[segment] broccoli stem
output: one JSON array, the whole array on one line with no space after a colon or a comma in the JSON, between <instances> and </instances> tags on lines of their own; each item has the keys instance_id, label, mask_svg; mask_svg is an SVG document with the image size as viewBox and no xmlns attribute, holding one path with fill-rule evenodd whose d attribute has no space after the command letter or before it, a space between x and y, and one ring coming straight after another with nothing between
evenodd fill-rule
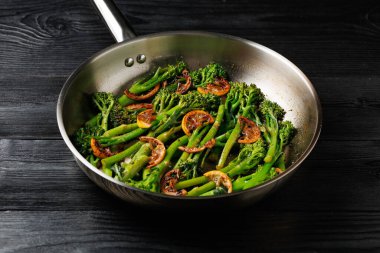
<instances>
[{"instance_id":1,"label":"broccoli stem","mask_svg":"<svg viewBox=\"0 0 380 253\"><path fill-rule=\"evenodd\" d=\"M271 139L267 154L264 159L264 162L268 163L272 161L276 151L277 147L277 141L278 137L277 134L271 134Z\"/></svg>"},{"instance_id":2,"label":"broccoli stem","mask_svg":"<svg viewBox=\"0 0 380 253\"><path fill-rule=\"evenodd\" d=\"M231 178L241 174L244 174L248 170L255 167L259 164L260 160L258 160L253 163L249 160L246 160L238 164L230 170L228 172L228 176L231 177Z\"/></svg>"},{"instance_id":3,"label":"broccoli stem","mask_svg":"<svg viewBox=\"0 0 380 253\"><path fill-rule=\"evenodd\" d=\"M266 163L257 171L256 171L248 181L246 181L242 189L243 190L253 187L263 182L267 177L268 173L272 167L273 163L271 161L270 163Z\"/></svg>"},{"instance_id":4,"label":"broccoli stem","mask_svg":"<svg viewBox=\"0 0 380 253\"><path fill-rule=\"evenodd\" d=\"M104 173L109 176L112 177L112 170L108 168L102 168L103 173Z\"/></svg>"},{"instance_id":5,"label":"broccoli stem","mask_svg":"<svg viewBox=\"0 0 380 253\"><path fill-rule=\"evenodd\" d=\"M287 169L286 168L285 159L285 153L283 153L277 161L276 163L277 167L283 170Z\"/></svg>"},{"instance_id":6,"label":"broccoli stem","mask_svg":"<svg viewBox=\"0 0 380 253\"><path fill-rule=\"evenodd\" d=\"M228 139L221 154L218 164L215 168L219 169L223 168L230 152L240 135L241 129L241 125L239 121L238 121L235 126Z\"/></svg>"},{"instance_id":7,"label":"broccoli stem","mask_svg":"<svg viewBox=\"0 0 380 253\"><path fill-rule=\"evenodd\" d=\"M143 155L139 155L139 159L137 159L132 163L134 164L122 164L122 166L124 169L122 180L122 181L126 181L129 179L134 177L149 161L149 156L142 154ZM147 145L145 144L144 144L142 148L145 148L143 147ZM149 143L147 146L149 150Z\"/></svg>"},{"instance_id":8,"label":"broccoli stem","mask_svg":"<svg viewBox=\"0 0 380 253\"><path fill-rule=\"evenodd\" d=\"M92 127L94 127L98 125L98 122L100 122L102 115L103 114L99 113L93 117L85 123L85 126Z\"/></svg>"},{"instance_id":9,"label":"broccoli stem","mask_svg":"<svg viewBox=\"0 0 380 253\"><path fill-rule=\"evenodd\" d=\"M179 138L172 143L167 150L166 155L164 159L161 163L151 169L154 170L159 171L161 176L165 171L165 169L169 167L171 158L173 157L175 153L178 149L178 147L185 145L188 141L188 135L187 137L186 135Z\"/></svg>"},{"instance_id":10,"label":"broccoli stem","mask_svg":"<svg viewBox=\"0 0 380 253\"><path fill-rule=\"evenodd\" d=\"M123 151L112 156L105 158L101 160L102 166L104 168L110 168L112 165L125 159L125 158L130 156L138 151L144 143L142 142L136 142L136 143L129 147Z\"/></svg>"},{"instance_id":11,"label":"broccoli stem","mask_svg":"<svg viewBox=\"0 0 380 253\"><path fill-rule=\"evenodd\" d=\"M114 164L123 160L127 157L131 157L134 154L141 148L144 143L140 141L137 142L123 151L107 158L105 158L101 160L102 166L103 168L107 167L108 168L112 166ZM146 136L152 137L154 133L150 133Z\"/></svg>"},{"instance_id":12,"label":"broccoli stem","mask_svg":"<svg viewBox=\"0 0 380 253\"><path fill-rule=\"evenodd\" d=\"M132 178L148 163L149 159L149 158L148 154L151 152L149 143L145 143L137 152L130 163L123 166L124 169L123 174L123 181L127 181L128 179ZM173 128L166 132L158 136L157 139L164 143L174 136L174 134L181 130L181 126L178 126ZM148 159L145 158L148 157Z\"/></svg>"},{"instance_id":13,"label":"broccoli stem","mask_svg":"<svg viewBox=\"0 0 380 253\"><path fill-rule=\"evenodd\" d=\"M277 151L274 158L271 162L266 163L253 173L247 176L238 179L233 182L233 191L238 191L247 189L256 186L260 184L266 180L269 172L273 165L282 153L280 149L277 149Z\"/></svg>"},{"instance_id":14,"label":"broccoli stem","mask_svg":"<svg viewBox=\"0 0 380 253\"><path fill-rule=\"evenodd\" d=\"M185 63L181 61L182 62L179 62L175 65L168 65L168 66L164 68L158 67L153 76L149 77L150 76L147 77L142 80L135 82L129 89L130 92L136 94L140 94L150 90L156 85L168 79L172 78L181 73L181 72L185 66ZM118 103L123 106L124 106L135 103L136 101L132 99L125 95L123 95L118 98Z\"/></svg>"},{"instance_id":15,"label":"broccoli stem","mask_svg":"<svg viewBox=\"0 0 380 253\"><path fill-rule=\"evenodd\" d=\"M226 144L226 143L218 141L216 141L215 146L216 147L220 147L221 148L225 146Z\"/></svg>"},{"instance_id":16,"label":"broccoli stem","mask_svg":"<svg viewBox=\"0 0 380 253\"><path fill-rule=\"evenodd\" d=\"M222 105L219 105L217 115L213 124L211 128L207 134L202 140L200 143L200 147L204 145L214 137L218 131L223 119L225 108L224 104L220 104ZM196 167L198 164L198 162L203 152L199 152L201 153L196 153L192 158ZM194 172L196 168L194 166Z\"/></svg>"},{"instance_id":17,"label":"broccoli stem","mask_svg":"<svg viewBox=\"0 0 380 253\"><path fill-rule=\"evenodd\" d=\"M179 182L175 185L175 188L178 190L188 188L195 185L198 185L207 183L208 181L207 177L203 176L199 176L194 178ZM232 169L235 164L231 162L229 165L222 169L221 170L222 172L226 173L231 169Z\"/></svg>"},{"instance_id":18,"label":"broccoli stem","mask_svg":"<svg viewBox=\"0 0 380 253\"><path fill-rule=\"evenodd\" d=\"M136 101L132 99L125 95L123 95L118 98L118 102L121 106L125 106L135 103Z\"/></svg>"},{"instance_id":19,"label":"broccoli stem","mask_svg":"<svg viewBox=\"0 0 380 253\"><path fill-rule=\"evenodd\" d=\"M216 186L215 182L211 181L199 187L194 188L186 194L188 195L186 196L199 196L209 191L214 189Z\"/></svg>"},{"instance_id":20,"label":"broccoli stem","mask_svg":"<svg viewBox=\"0 0 380 253\"><path fill-rule=\"evenodd\" d=\"M161 122L164 121L163 124L158 127L155 131L157 134L161 133L171 127L175 124L176 124L178 119L183 112L181 111L183 110L176 110L171 114L167 120L164 120L164 117L165 119L164 115L160 114L162 115L157 116L157 120Z\"/></svg>"},{"instance_id":21,"label":"broccoli stem","mask_svg":"<svg viewBox=\"0 0 380 253\"><path fill-rule=\"evenodd\" d=\"M138 127L137 123L134 123L130 124L122 124L114 128L107 131L102 135L105 137L112 137L127 133L132 131L138 128Z\"/></svg>"},{"instance_id":22,"label":"broccoli stem","mask_svg":"<svg viewBox=\"0 0 380 253\"><path fill-rule=\"evenodd\" d=\"M210 130L204 138L200 144L202 146L206 144L206 142L210 141L216 134L222 122L224 113L225 107L222 103L220 106L219 104L217 115L213 124Z\"/></svg>"},{"instance_id":23,"label":"broccoli stem","mask_svg":"<svg viewBox=\"0 0 380 253\"><path fill-rule=\"evenodd\" d=\"M97 167L98 163L100 159L96 157L92 154L88 157L86 157L86 161L87 160L95 167Z\"/></svg>"},{"instance_id":24,"label":"broccoli stem","mask_svg":"<svg viewBox=\"0 0 380 253\"><path fill-rule=\"evenodd\" d=\"M233 130L230 130L224 133L225 134L219 135L219 136L215 138L217 142L223 142L227 141Z\"/></svg>"},{"instance_id":25,"label":"broccoli stem","mask_svg":"<svg viewBox=\"0 0 380 253\"><path fill-rule=\"evenodd\" d=\"M187 147L191 148L196 146L201 140L201 139L205 133L209 130L209 126L207 126L204 128L202 129L202 127L202 126L195 129L189 139L189 141ZM178 160L174 168L177 168L181 162L185 161L188 158L190 154L186 152L183 152L181 156ZM202 130L201 132L201 128Z\"/></svg>"},{"instance_id":26,"label":"broccoli stem","mask_svg":"<svg viewBox=\"0 0 380 253\"><path fill-rule=\"evenodd\" d=\"M200 195L201 197L208 196L214 196L224 194L227 192L221 187L217 187L217 188L211 190L207 192Z\"/></svg>"},{"instance_id":27,"label":"broccoli stem","mask_svg":"<svg viewBox=\"0 0 380 253\"><path fill-rule=\"evenodd\" d=\"M109 146L118 144L132 140L140 136L147 131L148 131L148 128L138 128L134 130L123 135L112 137L102 137L98 138L99 143L105 146Z\"/></svg>"},{"instance_id":28,"label":"broccoli stem","mask_svg":"<svg viewBox=\"0 0 380 253\"><path fill-rule=\"evenodd\" d=\"M138 82L132 85L129 91L132 93L138 94L142 93L151 89L156 85L181 73L182 70L185 66L184 62L179 62L175 65L168 65L168 66L164 68L158 67L158 68L153 76L148 80L142 83Z\"/></svg>"},{"instance_id":29,"label":"broccoli stem","mask_svg":"<svg viewBox=\"0 0 380 253\"><path fill-rule=\"evenodd\" d=\"M253 174L253 173L248 175L237 179L232 183L234 193L235 191L239 191L242 190L245 184L248 180L252 178Z\"/></svg>"},{"instance_id":30,"label":"broccoli stem","mask_svg":"<svg viewBox=\"0 0 380 253\"><path fill-rule=\"evenodd\" d=\"M228 138L223 150L217 166L215 167L218 169L219 169L223 168L230 152L240 135L241 131L241 125L239 121L240 120L238 120L229 137ZM248 105L242 109L242 116L247 117L250 111L251 107L251 105Z\"/></svg>"},{"instance_id":31,"label":"broccoli stem","mask_svg":"<svg viewBox=\"0 0 380 253\"><path fill-rule=\"evenodd\" d=\"M200 177L197 177L183 181L179 182L175 185L175 188L178 190L188 188L195 185L198 185L207 183L208 181L207 177L203 176L198 176Z\"/></svg>"},{"instance_id":32,"label":"broccoli stem","mask_svg":"<svg viewBox=\"0 0 380 253\"><path fill-rule=\"evenodd\" d=\"M134 183L135 186L140 188L154 192L158 192L159 190L159 184L162 176L170 166L170 161L174 155L180 145L181 146L186 145L189 139L187 135L186 135L179 138L172 143L167 150L166 155L164 159L161 163L154 167L149 169L145 169L143 172L143 180Z\"/></svg>"}]
</instances>

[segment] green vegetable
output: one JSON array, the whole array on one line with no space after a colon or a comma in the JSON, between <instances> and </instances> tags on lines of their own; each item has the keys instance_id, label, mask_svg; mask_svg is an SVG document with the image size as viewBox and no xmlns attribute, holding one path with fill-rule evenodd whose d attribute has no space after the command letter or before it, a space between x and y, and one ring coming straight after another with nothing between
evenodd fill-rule
<instances>
[{"instance_id":1,"label":"green vegetable","mask_svg":"<svg viewBox=\"0 0 380 253\"><path fill-rule=\"evenodd\" d=\"M269 162L266 162L261 166L257 169L257 171L245 177L237 179L233 184L233 190L235 191L247 189L256 186L260 184L266 180L271 179L270 174L272 167L279 158L283 155L283 151L284 147L288 144L293 137L295 133L295 129L292 123L288 121L286 121L279 124L280 126L279 134L278 138L280 139L279 144L275 148L275 153L271 154L272 158ZM266 156L267 158L268 153L273 151L269 148ZM278 143L277 139L275 143ZM272 173L272 177L274 176ZM265 157L264 160L265 161Z\"/></svg>"},{"instance_id":2,"label":"green vegetable","mask_svg":"<svg viewBox=\"0 0 380 253\"><path fill-rule=\"evenodd\" d=\"M163 161L155 167L145 170L145 175L142 180L138 181L131 180L127 183L138 188L153 192L158 192L159 190L160 181L162 176L166 171L169 168L171 160L177 150L179 146L185 145L188 141L188 136L185 135L179 138L172 143L167 150L166 155Z\"/></svg>"},{"instance_id":3,"label":"green vegetable","mask_svg":"<svg viewBox=\"0 0 380 253\"><path fill-rule=\"evenodd\" d=\"M190 76L195 87L204 86L208 84L209 83L214 83L215 79L215 78L220 77L226 78L227 74L225 70L220 64L216 63L211 63L204 67L205 68L200 68L197 70L190 72Z\"/></svg>"},{"instance_id":4,"label":"green vegetable","mask_svg":"<svg viewBox=\"0 0 380 253\"><path fill-rule=\"evenodd\" d=\"M187 189L187 196L215 196L228 193L225 188L216 186L215 182L202 175L207 171L217 169L227 174L231 180L234 192L254 187L273 178L286 169L286 148L296 133L296 129L290 121L283 121L285 111L276 103L265 98L263 93L256 85L229 81L230 89L227 95L221 97L211 94L203 94L194 89L213 83L218 86L216 80L222 78L227 80L228 74L221 64L211 62L206 66L189 72L192 85L185 95L177 94L178 84L187 80L182 73L186 65L181 61L176 64L157 68L155 72L132 84L129 91L135 94L142 94L148 92L158 84L166 81L166 87L161 87L155 95L143 102L152 104L155 117L149 128L139 128L137 124L137 115L145 109L127 109L126 105L141 103L122 95L117 100L113 94L105 92L94 93L91 97L95 115L70 137L78 151L94 166L102 170L105 174L125 183L141 189L153 192L160 192L160 185L163 175L170 169L180 169L180 181L174 186L178 190ZM203 110L211 114L215 120L213 124L200 126L194 130L190 136L183 136L181 123L185 114L194 110ZM151 168L146 168L152 156L152 144L141 142L138 138L143 135L156 138L165 144L166 152L164 159L157 165ZM261 131L261 136L256 142L249 144L238 144L238 140L242 135L243 123L241 116L254 121ZM195 153L189 153L179 150L180 145L190 148L201 147L214 138L215 146ZM91 138L96 138L99 150L106 151L100 155L91 149ZM94 155L102 156L103 160Z\"/></svg>"},{"instance_id":5,"label":"green vegetable","mask_svg":"<svg viewBox=\"0 0 380 253\"><path fill-rule=\"evenodd\" d=\"M116 102L112 109L110 113L109 119L111 127L115 128L116 127L123 124L131 124L136 122L137 114L144 110L145 109L134 110L130 110L126 109L126 107L121 105L120 103Z\"/></svg>"},{"instance_id":6,"label":"green vegetable","mask_svg":"<svg viewBox=\"0 0 380 253\"><path fill-rule=\"evenodd\" d=\"M126 180L131 179L148 163L149 157L150 152L151 152L149 143L144 143L137 153L133 156L131 160L128 164L124 164L124 169L123 174L122 181L128 181ZM179 127L173 127L173 128L157 137L157 139L164 143L165 143L173 137L175 133L179 132L181 129L180 125Z\"/></svg>"},{"instance_id":7,"label":"green vegetable","mask_svg":"<svg viewBox=\"0 0 380 253\"><path fill-rule=\"evenodd\" d=\"M266 153L265 144L263 140L259 139L256 143L248 144L243 145L237 157L229 163L229 165L220 170L227 174L230 178L247 173L258 165L263 159ZM181 189L190 187L195 185L204 184L203 186L196 188L188 193L192 196L198 196L212 189L216 186L214 182L208 182L208 179L204 176L177 183L176 189Z\"/></svg>"},{"instance_id":8,"label":"green vegetable","mask_svg":"<svg viewBox=\"0 0 380 253\"><path fill-rule=\"evenodd\" d=\"M90 144L91 138L95 137L100 136L104 133L104 129L101 126L101 114L99 113L98 115L89 121L82 127L77 130L71 138L73 142L73 144L76 148L84 157L89 158L92 156L92 150Z\"/></svg>"},{"instance_id":9,"label":"green vegetable","mask_svg":"<svg viewBox=\"0 0 380 253\"><path fill-rule=\"evenodd\" d=\"M278 133L279 129L278 125L278 121L282 119L285 113L285 112L277 103L267 100L265 100L260 106L260 111L263 116L265 119L265 127L270 136L270 141L269 148L267 154L264 159L265 162L271 162L274 158L277 147Z\"/></svg>"},{"instance_id":10,"label":"green vegetable","mask_svg":"<svg viewBox=\"0 0 380 253\"><path fill-rule=\"evenodd\" d=\"M164 68L158 67L154 74L138 81L133 84L129 90L132 93L136 94L140 94L146 92L150 90L159 83L172 78L180 74L183 69L184 69L186 65L183 61L179 61L174 65L169 65ZM119 105L125 106L134 103L135 101L129 98L125 95L123 95L118 99Z\"/></svg>"},{"instance_id":11,"label":"green vegetable","mask_svg":"<svg viewBox=\"0 0 380 253\"><path fill-rule=\"evenodd\" d=\"M101 120L100 127L105 131L109 130L108 129L108 121L109 115L112 109L115 102L115 99L112 93L100 92L98 92L93 94L92 98L93 102L99 110L101 114L102 118Z\"/></svg>"},{"instance_id":12,"label":"green vegetable","mask_svg":"<svg viewBox=\"0 0 380 253\"><path fill-rule=\"evenodd\" d=\"M226 106L226 126L234 126L232 131L228 139L221 154L217 167L219 169L223 168L232 149L237 140L240 136L241 130L241 125L238 119L237 121L238 116L242 116L253 119L255 117L254 112L256 107L264 98L263 94L259 88L255 84L248 85L245 83L235 83L231 83L231 89L230 93L228 93L225 104ZM226 129L229 130L229 127Z\"/></svg>"}]
</instances>

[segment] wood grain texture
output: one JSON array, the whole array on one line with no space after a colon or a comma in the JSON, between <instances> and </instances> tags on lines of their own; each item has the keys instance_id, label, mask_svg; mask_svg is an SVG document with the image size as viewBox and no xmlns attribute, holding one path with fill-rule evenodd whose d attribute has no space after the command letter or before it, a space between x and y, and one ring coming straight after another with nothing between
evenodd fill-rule
<instances>
[{"instance_id":1,"label":"wood grain texture","mask_svg":"<svg viewBox=\"0 0 380 253\"><path fill-rule=\"evenodd\" d=\"M317 212L309 213L281 212L273 211L269 214L262 210L253 210L239 214L242 222L249 220L243 226L235 221L235 217L227 217L216 214L215 218L224 220L223 224L216 222L210 224L209 217L185 217L178 215L182 224L180 233L173 233L173 227L167 225L167 220L155 216L150 213L127 209L107 211L91 211L83 212L79 211L59 212L1 212L0 229L0 238L4 251L31 252L126 252L251 252L255 250L261 251L270 248L274 251L299 252L317 252L329 250L336 252L347 252L353 249L360 250L375 250L380 248L379 219L379 214L371 212ZM308 226L299 227L300 223L309 221ZM54 227L47 227L46 224L54 224ZM7 232L5 237L2 232ZM31 220L37 220L31 224Z\"/></svg>"},{"instance_id":2,"label":"wood grain texture","mask_svg":"<svg viewBox=\"0 0 380 253\"><path fill-rule=\"evenodd\" d=\"M333 252L380 251L380 202L378 196L380 188L380 3L376 0L349 1L337 0L304 1L300 0L281 1L217 0L206 1L158 0L141 1L131 0L116 0L117 4L129 20L139 35L170 30L202 30L229 34L249 39L272 48L294 62L312 81L321 99L323 110L323 128L320 140L312 154L284 187L253 207L238 212L213 214L178 212L174 213L153 213L149 210L142 210L117 200L98 188L81 172L59 134L55 114L58 94L69 74L88 57L114 43L113 39L88 1L60 0L2 0L0 11L0 252L238 252L266 251L271 252Z\"/></svg>"}]
</instances>

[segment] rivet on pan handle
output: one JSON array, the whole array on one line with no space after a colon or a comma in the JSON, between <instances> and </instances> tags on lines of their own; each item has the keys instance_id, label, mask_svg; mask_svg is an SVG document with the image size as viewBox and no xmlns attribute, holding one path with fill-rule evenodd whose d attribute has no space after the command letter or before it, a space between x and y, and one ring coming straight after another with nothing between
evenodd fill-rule
<instances>
[{"instance_id":1,"label":"rivet on pan handle","mask_svg":"<svg viewBox=\"0 0 380 253\"><path fill-rule=\"evenodd\" d=\"M129 39L136 37L136 36L132 28L124 17L123 15L112 0L92 0L93 3L112 34L117 42L122 42Z\"/></svg>"}]
</instances>

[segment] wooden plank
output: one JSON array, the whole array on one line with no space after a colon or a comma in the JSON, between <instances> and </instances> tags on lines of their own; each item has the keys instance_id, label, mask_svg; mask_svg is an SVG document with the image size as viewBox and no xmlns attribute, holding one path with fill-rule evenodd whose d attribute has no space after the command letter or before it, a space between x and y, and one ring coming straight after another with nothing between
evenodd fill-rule
<instances>
[{"instance_id":1,"label":"wooden plank","mask_svg":"<svg viewBox=\"0 0 380 253\"><path fill-rule=\"evenodd\" d=\"M83 61L100 50L115 42L88 1L60 0L43 1L3 0L0 9L0 245L0 252L178 252L250 252L254 251L295 252L325 252L380 251L378 192L380 188L379 166L380 162L379 112L380 26L378 0L349 1L337 0L304 1L294 0L280 2L275 0L259 1L242 0L232 1L202 1L160 0L154 1L116 0L117 4L126 15L139 35L172 30L198 30L227 33L252 40L272 48L291 60L304 71L314 84L322 100L324 123L321 138L312 154L286 185L271 196L251 208L232 213L188 213L184 210L170 215L139 209L115 199L98 188L80 171L60 137L55 118L55 104L60 90L67 76Z\"/></svg>"},{"instance_id":2,"label":"wooden plank","mask_svg":"<svg viewBox=\"0 0 380 253\"><path fill-rule=\"evenodd\" d=\"M173 229L172 220L168 221L165 213L152 214L151 212L131 209L118 209L110 211L90 211L46 212L42 211L6 212L0 212L0 241L3 252L102 252L106 251L119 252L230 252L274 251L309 252L332 251L369 250L376 251L380 248L379 214L375 212L315 212L305 213L283 212L253 209L239 212L239 219L235 215L229 216L222 214L213 214L213 220L207 215L203 216L185 213L187 216L178 215Z\"/></svg>"},{"instance_id":3,"label":"wooden plank","mask_svg":"<svg viewBox=\"0 0 380 253\"><path fill-rule=\"evenodd\" d=\"M379 37L376 1L370 0L347 4L342 2L343 8L335 1L324 1L305 4L301 1L292 1L280 4L273 0L263 3L252 3L248 1L232 2L206 1L197 1L183 8L178 8L184 4L180 1L171 2L155 1L143 4L139 1L117 2L121 9L129 18L136 31L140 34L171 30L203 30L226 33L251 39L268 46L290 58L311 76L360 75L374 75L380 66L378 41ZM2 75L33 74L43 74L50 73L67 75L81 62L96 52L112 44L112 38L96 14L89 2L66 1L54 0L47 6L43 0L34 0L32 4L20 0L14 1L6 0L3 5L0 20L0 38L3 50L0 50Z\"/></svg>"}]
</instances>

